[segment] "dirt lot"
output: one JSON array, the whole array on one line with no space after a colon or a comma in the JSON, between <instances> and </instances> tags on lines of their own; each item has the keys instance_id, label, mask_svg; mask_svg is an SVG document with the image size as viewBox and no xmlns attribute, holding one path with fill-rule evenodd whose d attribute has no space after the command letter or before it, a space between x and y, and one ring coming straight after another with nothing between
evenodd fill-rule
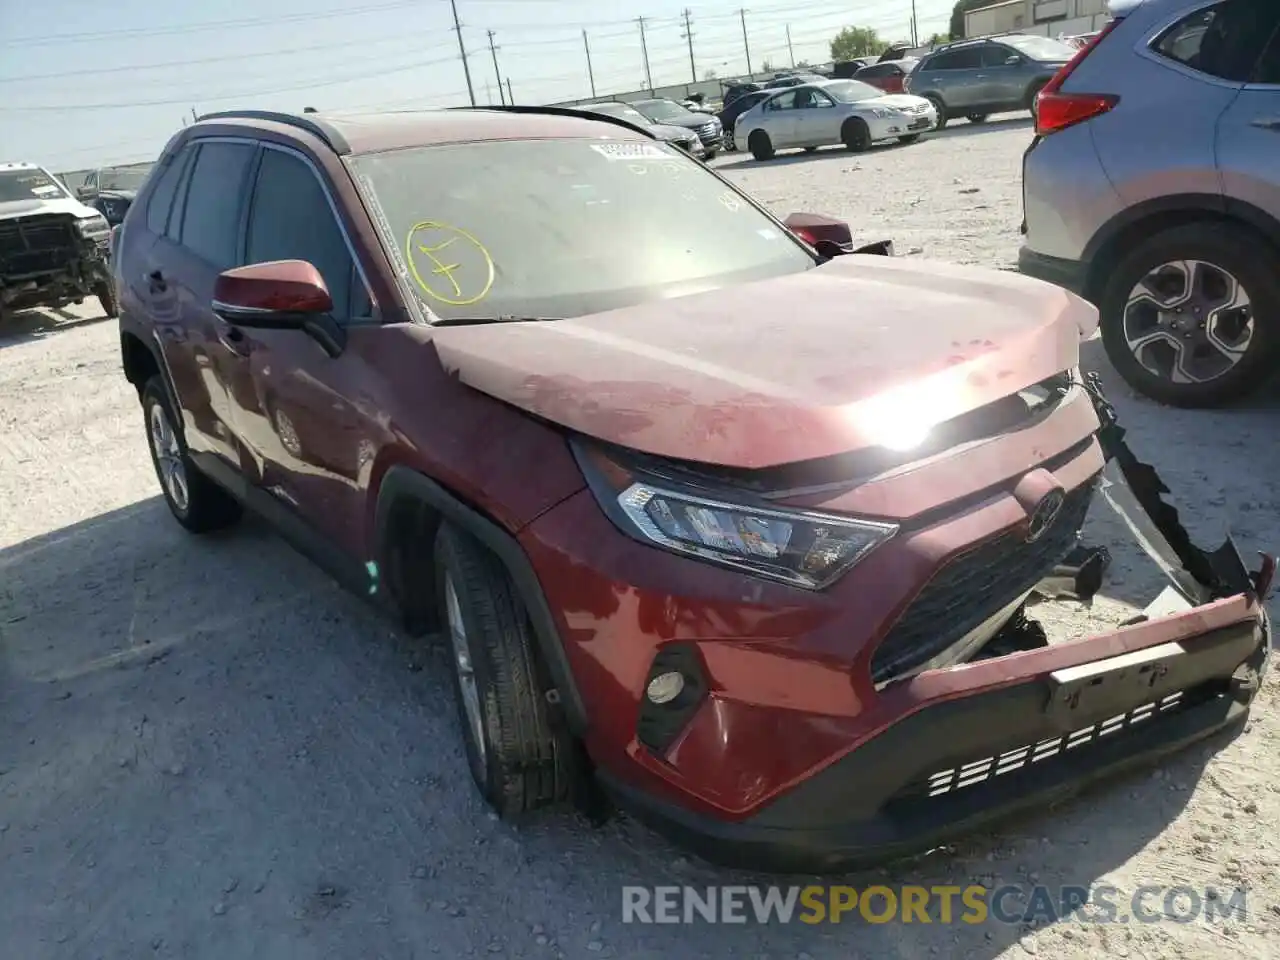
<instances>
[{"instance_id":1,"label":"dirt lot","mask_svg":"<svg viewBox=\"0 0 1280 960\"><path fill-rule=\"evenodd\" d=\"M404 958L429 956L834 958L1019 957L1241 958L1273 956L1280 931L1280 762L1274 682L1246 732L1210 760L1219 743L953 851L847 882L1111 884L1127 892L1142 884L1248 887L1248 917L1223 923L1016 926L870 925L627 926L621 923L621 885L755 883L766 879L724 874L681 855L628 820L593 831L569 815L546 817L518 832L486 816L467 779L442 658L419 652L267 532L251 522L229 536L195 541L172 523L157 495L135 399L119 373L114 326L85 308L76 319L27 315L0 343L0 917L5 958ZM838 151L760 165L732 156L716 162L781 213L806 210L846 216L865 240L894 237L900 253L1008 267L1017 249L1020 157L1030 130L1019 120L972 130L963 124L922 144L854 157ZM1247 409L1215 414L1164 411L1112 388L1137 446L1157 463L1205 540L1229 526L1246 550L1280 548L1279 453L1275 392ZM1120 552L1112 588L1122 600L1149 584L1130 553ZM1097 343L1089 343L1085 366L1102 364ZM1115 607L1102 604L1095 618L1115 619Z\"/></svg>"}]
</instances>

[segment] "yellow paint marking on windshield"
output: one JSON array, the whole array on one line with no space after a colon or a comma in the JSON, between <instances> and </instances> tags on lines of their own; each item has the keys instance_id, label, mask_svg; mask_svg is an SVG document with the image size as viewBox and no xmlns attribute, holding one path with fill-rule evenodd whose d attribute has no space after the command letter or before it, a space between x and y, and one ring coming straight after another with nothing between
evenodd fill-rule
<instances>
[{"instance_id":1,"label":"yellow paint marking on windshield","mask_svg":"<svg viewBox=\"0 0 1280 960\"><path fill-rule=\"evenodd\" d=\"M495 266L491 255L483 243L467 231L442 221L425 220L417 223L410 229L406 242L405 255L412 276L424 293L441 302L456 306L470 305L482 300L490 291L495 279ZM451 290L443 292L423 278L425 273L441 286L445 280Z\"/></svg>"}]
</instances>

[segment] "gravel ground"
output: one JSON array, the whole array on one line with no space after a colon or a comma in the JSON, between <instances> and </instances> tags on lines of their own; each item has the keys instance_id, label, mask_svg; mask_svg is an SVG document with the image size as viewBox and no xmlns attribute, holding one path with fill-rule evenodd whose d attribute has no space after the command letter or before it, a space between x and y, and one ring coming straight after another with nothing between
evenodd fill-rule
<instances>
[{"instance_id":1,"label":"gravel ground","mask_svg":"<svg viewBox=\"0 0 1280 960\"><path fill-rule=\"evenodd\" d=\"M249 522L231 535L198 541L179 531L158 499L136 402L119 372L115 327L85 307L65 317L26 314L0 343L0 922L7 958L404 958L428 956L885 958L1042 956L1062 960L1100 956L1234 958L1274 956L1280 925L1276 692L1272 683L1242 736L1184 755L1158 772L1125 779L1064 807L909 865L845 882L1108 884L1127 892L1144 883L1249 890L1248 916L1223 924L1090 925L1067 921L1035 929L998 925L640 926L621 923L621 885L767 883L693 862L625 818L595 831L569 815L547 816L517 831L488 817L468 782L442 658L415 649L265 530ZM716 164L781 213L804 209L845 216L866 241L892 236L902 254L1009 267L1017 249L1020 156L1030 134L1024 121L952 130L913 146L851 156L839 150L761 165L730 155ZM1094 342L1085 345L1085 366L1103 370L1139 450L1155 461L1207 540L1229 526L1246 550L1280 547L1275 393L1247 408L1214 414L1165 411L1120 391ZM1112 584L1118 599L1091 614L1105 623L1153 581L1121 550Z\"/></svg>"}]
</instances>

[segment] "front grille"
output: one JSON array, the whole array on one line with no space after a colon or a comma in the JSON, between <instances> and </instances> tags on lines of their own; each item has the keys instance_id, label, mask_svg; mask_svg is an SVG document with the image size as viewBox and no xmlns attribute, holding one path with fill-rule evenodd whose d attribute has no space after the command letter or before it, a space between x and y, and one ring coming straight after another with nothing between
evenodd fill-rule
<instances>
[{"instance_id":1,"label":"front grille","mask_svg":"<svg viewBox=\"0 0 1280 960\"><path fill-rule=\"evenodd\" d=\"M1063 735L1020 746L1005 752L939 771L911 783L895 794L894 801L918 800L945 796L1020 771L1061 758L1075 751L1086 749L1107 738L1129 732L1145 721L1174 713L1203 701L1212 691L1174 691L1157 701L1144 704L1124 713Z\"/></svg>"},{"instance_id":2,"label":"front grille","mask_svg":"<svg viewBox=\"0 0 1280 960\"><path fill-rule=\"evenodd\" d=\"M926 118L921 118L910 122L909 129L913 130L926 128L930 126L930 121Z\"/></svg>"},{"instance_id":3,"label":"front grille","mask_svg":"<svg viewBox=\"0 0 1280 960\"><path fill-rule=\"evenodd\" d=\"M1074 546L1092 500L1096 483L1089 482L1068 493L1056 520L1039 539L1027 544L1021 531L1016 529L1004 532L951 560L933 576L890 630L873 655L871 667L873 681L880 684L936 657L1042 580Z\"/></svg>"},{"instance_id":4,"label":"front grille","mask_svg":"<svg viewBox=\"0 0 1280 960\"><path fill-rule=\"evenodd\" d=\"M696 132L700 138L705 143L710 143L716 141L720 135L720 131L715 122L709 122L697 128Z\"/></svg>"},{"instance_id":5,"label":"front grille","mask_svg":"<svg viewBox=\"0 0 1280 960\"><path fill-rule=\"evenodd\" d=\"M73 231L73 218L68 215L43 214L0 221L0 261L8 275L21 275L57 271L65 268L69 254L75 248L75 235Z\"/></svg>"}]
</instances>

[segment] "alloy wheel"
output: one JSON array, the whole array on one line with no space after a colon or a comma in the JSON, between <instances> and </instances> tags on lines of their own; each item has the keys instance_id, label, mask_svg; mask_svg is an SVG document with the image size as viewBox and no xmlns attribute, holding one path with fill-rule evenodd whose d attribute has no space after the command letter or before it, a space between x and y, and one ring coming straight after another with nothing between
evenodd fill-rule
<instances>
[{"instance_id":1,"label":"alloy wheel","mask_svg":"<svg viewBox=\"0 0 1280 960\"><path fill-rule=\"evenodd\" d=\"M185 513L189 506L189 490L185 466L179 440L166 412L160 404L152 403L148 419L150 439L162 485L173 506L181 513Z\"/></svg>"},{"instance_id":2,"label":"alloy wheel","mask_svg":"<svg viewBox=\"0 0 1280 960\"><path fill-rule=\"evenodd\" d=\"M466 715L477 755L482 768L486 761L486 742L477 684L466 630L452 578L446 574L445 581L446 615L456 673Z\"/></svg>"},{"instance_id":3,"label":"alloy wheel","mask_svg":"<svg viewBox=\"0 0 1280 960\"><path fill-rule=\"evenodd\" d=\"M1237 365L1249 349L1255 330L1252 305L1248 292L1233 274L1214 264L1197 260L1181 260L1163 263L1140 280L1130 292L1124 312L1123 327L1127 347L1142 366L1155 375L1175 383L1204 383L1225 375Z\"/></svg>"}]
</instances>

